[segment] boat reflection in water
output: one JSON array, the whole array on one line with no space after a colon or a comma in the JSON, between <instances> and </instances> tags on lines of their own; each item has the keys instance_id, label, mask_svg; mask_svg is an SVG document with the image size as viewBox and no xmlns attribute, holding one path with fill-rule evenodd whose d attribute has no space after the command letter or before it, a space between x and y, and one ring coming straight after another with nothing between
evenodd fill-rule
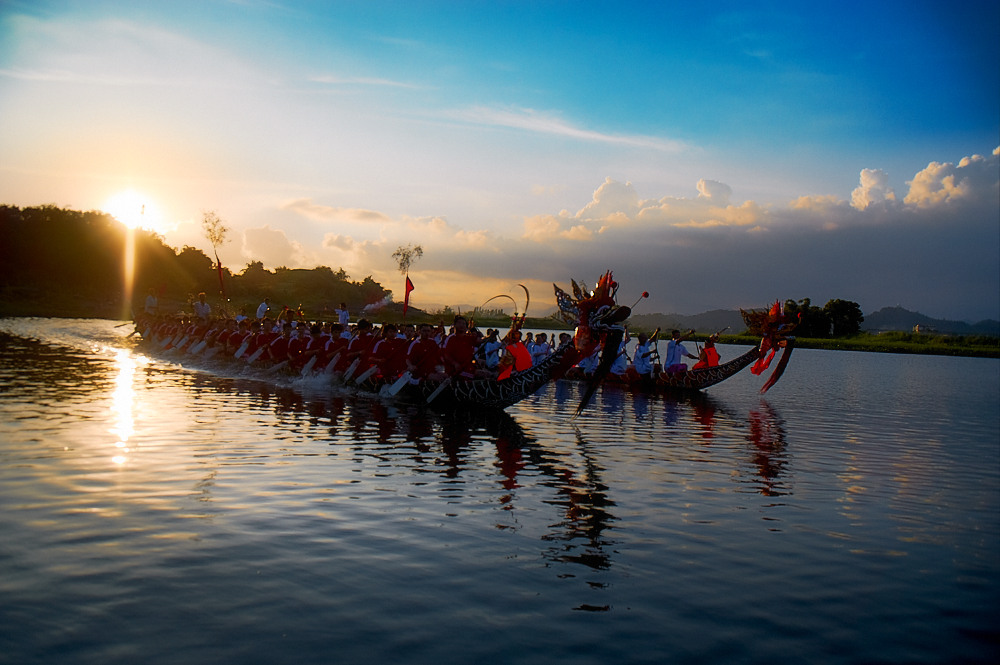
<instances>
[{"instance_id":1,"label":"boat reflection in water","mask_svg":"<svg viewBox=\"0 0 1000 665\"><path fill-rule=\"evenodd\" d=\"M775 409L762 399L743 418L723 401L701 392L650 395L628 392L614 386L604 386L589 412L577 421L565 419L573 434L545 441L532 434L532 422L546 405L561 413L571 413L581 396L582 385L561 380L535 398L525 413L464 410L445 414L408 405L399 405L348 392L304 390L251 380L198 375L193 378L193 390L226 391L253 397L258 407L273 411L276 428L300 434L299 444L310 447L327 439L338 455L347 445L358 459L373 457L408 473L431 474L450 481L447 489L453 501L478 500L476 485L483 473L497 474L496 483L502 491L491 498L511 519L495 523L497 529L516 531L526 528L518 519L522 473L530 473L529 489L546 488L552 492L543 502L558 509L558 514L537 537L543 542L542 557L561 564L578 564L593 570L608 570L614 563L615 486L604 479L604 458L611 456L619 465L624 447L633 459L674 456L688 464L706 461L705 448L717 444L719 460L725 458L731 467L724 473L728 483L736 483L735 491L776 497L790 493L785 425ZM637 431L631 434L608 435L608 425L627 420ZM743 450L734 467L730 453L734 445ZM534 512L536 497L522 499ZM467 487L462 474L478 475ZM597 422L596 441L586 433ZM644 426L649 428L647 442L641 435Z\"/></svg>"}]
</instances>

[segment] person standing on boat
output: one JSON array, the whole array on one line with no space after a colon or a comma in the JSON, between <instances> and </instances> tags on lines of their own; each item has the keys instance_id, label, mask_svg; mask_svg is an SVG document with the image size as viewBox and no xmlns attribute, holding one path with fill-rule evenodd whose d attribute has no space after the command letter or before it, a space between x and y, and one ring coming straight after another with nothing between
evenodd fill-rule
<instances>
[{"instance_id":1,"label":"person standing on boat","mask_svg":"<svg viewBox=\"0 0 1000 665\"><path fill-rule=\"evenodd\" d=\"M349 311L347 307L346 302L341 302L339 308L335 308L335 312L338 317L338 321L345 330L349 328Z\"/></svg>"},{"instance_id":2,"label":"person standing on boat","mask_svg":"<svg viewBox=\"0 0 1000 665\"><path fill-rule=\"evenodd\" d=\"M194 313L197 319L201 322L207 322L211 314L211 308L206 299L206 294L203 292L199 292L197 301L194 301L193 306Z\"/></svg>"},{"instance_id":3,"label":"person standing on boat","mask_svg":"<svg viewBox=\"0 0 1000 665\"><path fill-rule=\"evenodd\" d=\"M256 320L261 321L266 315L269 309L269 298L264 298L263 302L259 305L256 311Z\"/></svg>"},{"instance_id":4,"label":"person standing on boat","mask_svg":"<svg viewBox=\"0 0 1000 665\"><path fill-rule=\"evenodd\" d=\"M673 373L682 372L687 370L687 365L682 362L683 357L687 357L693 359L698 360L697 356L691 354L682 343L687 337L695 332L692 330L682 336L679 330L674 329L671 334L671 338L667 345L666 357L664 364L664 371L667 373Z\"/></svg>"},{"instance_id":5,"label":"person standing on boat","mask_svg":"<svg viewBox=\"0 0 1000 665\"><path fill-rule=\"evenodd\" d=\"M150 288L145 299L144 310L145 314L152 316L158 316L159 312L158 304L158 300L156 296L156 292L154 288Z\"/></svg>"}]
</instances>

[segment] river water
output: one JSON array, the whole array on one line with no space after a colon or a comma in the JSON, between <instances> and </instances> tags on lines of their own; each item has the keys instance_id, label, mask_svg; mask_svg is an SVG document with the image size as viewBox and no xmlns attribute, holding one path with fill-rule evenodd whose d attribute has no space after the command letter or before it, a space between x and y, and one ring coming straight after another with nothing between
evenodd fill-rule
<instances>
[{"instance_id":1,"label":"river water","mask_svg":"<svg viewBox=\"0 0 1000 665\"><path fill-rule=\"evenodd\" d=\"M499 415L448 417L378 402L305 381L202 371L145 356L113 321L8 318L0 324L0 662L11 663L885 663L998 662L1000 643L1000 366L998 360L797 350L782 381L762 399L759 379L746 372L695 397L640 396L605 386L581 417L572 418L580 386L559 382ZM724 360L741 349L721 346Z\"/></svg>"}]
</instances>

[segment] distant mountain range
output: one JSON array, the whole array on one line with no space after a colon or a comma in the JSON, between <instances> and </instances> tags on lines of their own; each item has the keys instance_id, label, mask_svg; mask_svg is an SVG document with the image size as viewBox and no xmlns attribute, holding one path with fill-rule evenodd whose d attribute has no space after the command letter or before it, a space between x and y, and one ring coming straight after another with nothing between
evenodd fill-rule
<instances>
[{"instance_id":1,"label":"distant mountain range","mask_svg":"<svg viewBox=\"0 0 1000 665\"><path fill-rule=\"evenodd\" d=\"M945 334L1000 336L1000 321L986 320L971 324L967 322L936 319L898 307L886 307L866 315L861 330L874 332L893 331L913 332L915 326L919 325L923 331ZM701 333L716 332L728 327L727 333L736 334L745 331L745 324L738 310L712 310L701 314L690 315L654 313L633 315L629 320L631 327L641 329L653 329L659 327L668 333L672 329L686 330L693 329Z\"/></svg>"},{"instance_id":2,"label":"distant mountain range","mask_svg":"<svg viewBox=\"0 0 1000 665\"><path fill-rule=\"evenodd\" d=\"M937 319L896 306L883 308L865 316L861 329L869 331L913 331L915 326L920 326L921 330L928 332L935 332L945 334L1000 336L1000 321L992 320L985 320L971 324L967 322Z\"/></svg>"}]
</instances>

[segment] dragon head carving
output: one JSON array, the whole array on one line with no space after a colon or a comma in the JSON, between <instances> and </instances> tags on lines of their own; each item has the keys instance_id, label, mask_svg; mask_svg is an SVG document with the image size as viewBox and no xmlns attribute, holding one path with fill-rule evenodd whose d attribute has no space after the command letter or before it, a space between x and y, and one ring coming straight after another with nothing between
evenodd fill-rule
<instances>
[{"instance_id":1,"label":"dragon head carving","mask_svg":"<svg viewBox=\"0 0 1000 665\"><path fill-rule=\"evenodd\" d=\"M798 323L785 314L780 302L776 301L768 310L740 310L750 333L761 337L757 360L751 368L753 374L758 375L768 368L778 348L782 348L783 352L778 364L760 391L763 394L779 380L784 371L794 347L795 337L790 335Z\"/></svg>"},{"instance_id":2,"label":"dragon head carving","mask_svg":"<svg viewBox=\"0 0 1000 665\"><path fill-rule=\"evenodd\" d=\"M594 291L585 292L576 282L572 281L574 296L570 295L555 284L554 288L561 318L567 322L576 324L574 343L579 358L585 358L593 353L603 343L603 349L598 366L590 380L581 403L577 409L577 415L586 407L597 387L609 371L620 350L620 346L625 334L624 322L631 314L631 307L616 304L615 299L618 288L611 271L607 271L598 281Z\"/></svg>"}]
</instances>

